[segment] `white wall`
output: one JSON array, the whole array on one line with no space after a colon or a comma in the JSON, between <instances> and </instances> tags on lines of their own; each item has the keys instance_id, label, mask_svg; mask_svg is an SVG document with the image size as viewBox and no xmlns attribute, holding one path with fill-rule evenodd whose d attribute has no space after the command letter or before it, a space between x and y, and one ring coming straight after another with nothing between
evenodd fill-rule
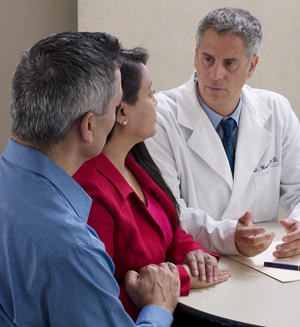
<instances>
[{"instance_id":1,"label":"white wall","mask_svg":"<svg viewBox=\"0 0 300 327\"><path fill-rule=\"evenodd\" d=\"M142 45L150 51L150 58L148 66L154 82L154 87L156 91L172 88L181 84L188 80L194 70L193 63L195 44L195 34L196 28L201 18L210 11L217 8L227 6L241 7L248 10L261 21L263 30L263 42L259 53L260 59L256 71L247 84L253 87L266 89L281 93L288 98L295 112L300 117L299 95L300 79L300 64L299 60L300 46L300 0L294 0L196 0L78 0L78 14L79 18L78 29L82 31L105 31L119 38L125 47L129 48Z\"/></svg>"},{"instance_id":2,"label":"white wall","mask_svg":"<svg viewBox=\"0 0 300 327\"><path fill-rule=\"evenodd\" d=\"M20 56L22 52L42 38L57 32L68 31L77 31L77 0L1 0L0 19L0 38L1 42L0 59L0 150L0 154L4 149L10 134L10 128L11 124L10 115L10 89L12 77Z\"/></svg>"}]
</instances>

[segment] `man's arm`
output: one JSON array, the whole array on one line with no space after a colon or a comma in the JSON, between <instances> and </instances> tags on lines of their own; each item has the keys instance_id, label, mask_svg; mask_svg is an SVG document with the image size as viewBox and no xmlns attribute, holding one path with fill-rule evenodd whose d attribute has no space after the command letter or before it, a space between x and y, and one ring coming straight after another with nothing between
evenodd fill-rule
<instances>
[{"instance_id":1,"label":"man's arm","mask_svg":"<svg viewBox=\"0 0 300 327\"><path fill-rule=\"evenodd\" d=\"M300 154L300 131L299 122L294 112L293 112L287 99L285 99L285 104L282 109L283 117L281 120L284 125L282 139L282 167L280 189L280 203L284 209L288 212L288 218L280 220L281 225L285 228L286 235L282 239L283 243L276 246L276 251L272 254L277 258L284 258L293 256L300 253L300 166L299 162Z\"/></svg>"},{"instance_id":2,"label":"man's arm","mask_svg":"<svg viewBox=\"0 0 300 327\"><path fill-rule=\"evenodd\" d=\"M169 327L173 320L171 314L178 302L180 284L177 272L172 267L172 273L167 274L167 279L161 270L155 274L151 271L138 280L138 288L132 290L131 295L139 299L141 308L145 307L141 312L136 325L127 314L118 298L119 292L119 287L113 276L113 263L104 250L99 247L90 246L81 248L69 254L52 268L49 282L44 284L36 298L40 299L44 297L48 312L47 316L51 317L52 325L56 327L63 326L120 326L154 326ZM164 295L167 300L163 300Z\"/></svg>"}]
</instances>

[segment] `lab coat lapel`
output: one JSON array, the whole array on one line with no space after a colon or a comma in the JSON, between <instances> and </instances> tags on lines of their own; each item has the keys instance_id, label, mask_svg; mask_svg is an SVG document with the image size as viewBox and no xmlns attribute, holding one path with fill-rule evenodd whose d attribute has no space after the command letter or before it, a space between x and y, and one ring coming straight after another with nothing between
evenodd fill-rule
<instances>
[{"instance_id":1,"label":"lab coat lapel","mask_svg":"<svg viewBox=\"0 0 300 327\"><path fill-rule=\"evenodd\" d=\"M206 114L200 105L196 95L194 83L194 74L191 79L179 90L177 99L178 113L178 123L193 131L190 137L187 141L187 146L193 150L198 155L218 174L226 181L232 189L233 180L228 160L221 141L219 137ZM199 166L199 174L206 172L201 171L201 166Z\"/></svg>"},{"instance_id":2,"label":"lab coat lapel","mask_svg":"<svg viewBox=\"0 0 300 327\"><path fill-rule=\"evenodd\" d=\"M273 136L263 127L271 114L271 110L260 100L258 96L249 90L246 85L243 89L243 104L238 133L235 161L234 182L232 195L228 205L229 207L238 201L238 199L247 185L260 159L270 143Z\"/></svg>"}]
</instances>

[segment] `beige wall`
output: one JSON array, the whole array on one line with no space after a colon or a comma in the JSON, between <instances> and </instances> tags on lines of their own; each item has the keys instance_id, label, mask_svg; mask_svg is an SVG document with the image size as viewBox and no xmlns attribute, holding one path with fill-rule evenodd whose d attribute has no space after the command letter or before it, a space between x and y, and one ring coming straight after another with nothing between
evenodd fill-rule
<instances>
[{"instance_id":1,"label":"beige wall","mask_svg":"<svg viewBox=\"0 0 300 327\"><path fill-rule=\"evenodd\" d=\"M66 31L77 31L77 0L2 0L0 14L0 38L1 42L0 59L1 64L0 69L0 154L4 149L10 134L10 116L9 112L10 98L10 87L12 76L19 59L20 54L26 49L42 38L57 32Z\"/></svg>"},{"instance_id":2,"label":"beige wall","mask_svg":"<svg viewBox=\"0 0 300 327\"><path fill-rule=\"evenodd\" d=\"M195 44L195 31L199 21L202 17L213 9L225 6L241 7L248 10L261 21L263 28L263 41L260 52L260 60L256 71L247 84L253 87L266 89L281 93L289 99L294 110L300 118L299 94L300 80L300 64L299 60L300 46L300 0L208 0L116 0L112 1L98 0L78 0L79 30L105 31L118 37L126 47L142 46L147 48L150 52L151 57L148 66L154 82L154 89L157 91L177 86L188 80L194 70L193 63Z\"/></svg>"}]
</instances>

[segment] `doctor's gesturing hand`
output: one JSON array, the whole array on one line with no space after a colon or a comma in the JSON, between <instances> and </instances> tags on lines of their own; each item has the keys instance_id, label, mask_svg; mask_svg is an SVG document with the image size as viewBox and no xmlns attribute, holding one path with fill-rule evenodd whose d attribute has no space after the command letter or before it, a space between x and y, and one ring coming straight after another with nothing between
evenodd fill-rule
<instances>
[{"instance_id":1,"label":"doctor's gesturing hand","mask_svg":"<svg viewBox=\"0 0 300 327\"><path fill-rule=\"evenodd\" d=\"M300 222L297 220L290 218L285 218L280 221L280 224L285 228L286 234L282 239L283 243L276 246L276 251L273 252L273 255L277 258L285 258L294 256L299 254L300 252Z\"/></svg>"},{"instance_id":2,"label":"doctor's gesturing hand","mask_svg":"<svg viewBox=\"0 0 300 327\"><path fill-rule=\"evenodd\" d=\"M252 215L251 211L246 211L244 215L239 218L236 229L235 234L235 240L236 246L240 253L248 257L252 257L257 255L265 251L270 245L272 241L275 236L275 232L266 232L266 229L263 227L253 227L252 219ZM299 232L299 238L300 236L300 230Z\"/></svg>"}]
</instances>

